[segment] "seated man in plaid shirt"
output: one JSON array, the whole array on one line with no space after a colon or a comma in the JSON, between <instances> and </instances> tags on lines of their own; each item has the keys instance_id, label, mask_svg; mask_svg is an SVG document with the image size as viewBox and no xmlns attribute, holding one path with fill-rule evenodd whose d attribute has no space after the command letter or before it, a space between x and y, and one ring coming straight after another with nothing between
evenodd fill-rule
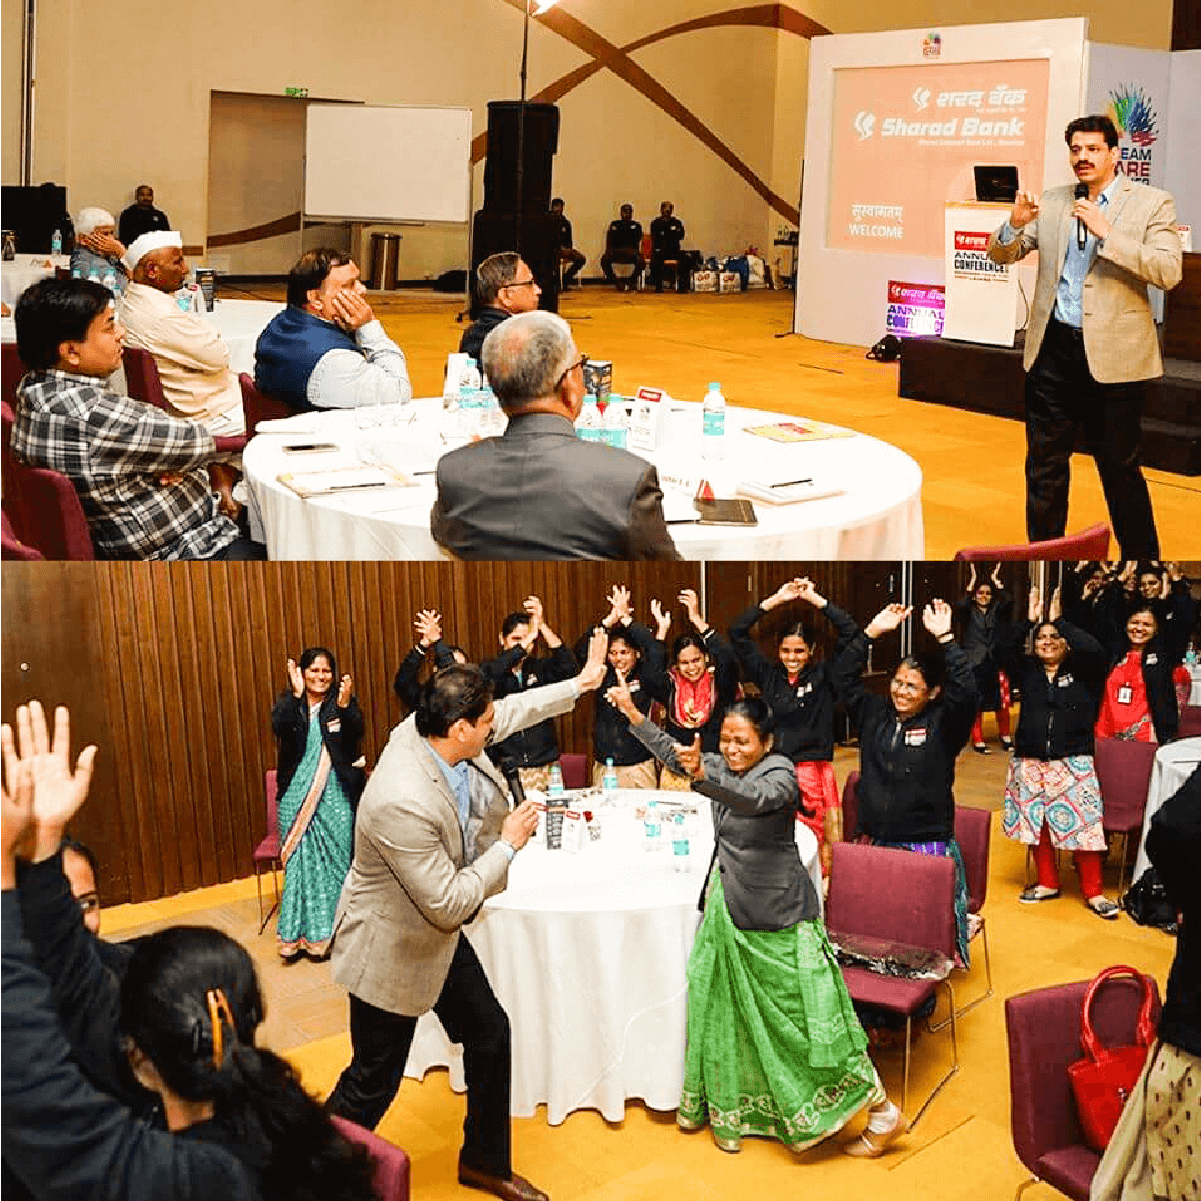
<instances>
[{"instance_id":1,"label":"seated man in plaid shirt","mask_svg":"<svg viewBox=\"0 0 1201 1201\"><path fill-rule=\"evenodd\" d=\"M110 291L92 280L46 279L31 286L19 299L15 314L18 350L29 373L20 382L10 449L18 461L58 471L70 479L80 498L98 556L110 559L265 559L265 548L241 536L236 524L220 514L204 466L218 455L212 435L198 422L173 417L153 407L107 390L104 383L121 362L123 331L115 318Z\"/></svg>"}]
</instances>

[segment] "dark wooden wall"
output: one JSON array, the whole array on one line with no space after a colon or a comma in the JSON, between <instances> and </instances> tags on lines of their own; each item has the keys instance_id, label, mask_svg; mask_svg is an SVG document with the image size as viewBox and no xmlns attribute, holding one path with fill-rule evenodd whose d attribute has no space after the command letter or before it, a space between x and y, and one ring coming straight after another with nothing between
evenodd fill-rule
<instances>
[{"instance_id":1,"label":"dark wooden wall","mask_svg":"<svg viewBox=\"0 0 1201 1201\"><path fill-rule=\"evenodd\" d=\"M3 711L9 721L16 704L31 698L71 707L77 746L94 741L101 749L92 796L73 832L99 853L106 901L144 900L251 874L253 848L265 832L263 776L276 759L268 718L273 697L286 685L285 661L308 645L327 644L350 674L366 717L366 756L371 764L402 712L391 687L396 668L413 643L412 614L428 606L442 611L446 637L478 659L495 653L500 620L532 592L543 600L549 624L569 643L608 611L604 596L615 582L631 586L638 618L648 620L652 595L674 609L673 637L687 621L674 598L682 587L703 588L710 620L723 630L734 615L796 574L810 574L820 590L865 622L886 602L899 596L901 565L866 563L563 564L337 563L259 564L4 564ZM559 723L563 749L585 752L590 748L592 697ZM949 564L925 564L925 576L944 580L947 594L961 589L963 570ZM765 648L785 615L773 613L762 631ZM881 676L894 662L888 650L873 665ZM828 627L819 617L813 626L820 637Z\"/></svg>"}]
</instances>

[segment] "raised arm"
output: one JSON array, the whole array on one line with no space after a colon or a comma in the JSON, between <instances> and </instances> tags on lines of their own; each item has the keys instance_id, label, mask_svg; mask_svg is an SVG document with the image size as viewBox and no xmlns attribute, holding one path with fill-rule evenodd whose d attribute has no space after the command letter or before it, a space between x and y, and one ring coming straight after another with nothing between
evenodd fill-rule
<instances>
[{"instance_id":1,"label":"raised arm","mask_svg":"<svg viewBox=\"0 0 1201 1201\"><path fill-rule=\"evenodd\" d=\"M912 611L899 603L892 603L881 610L863 630L856 633L835 653L830 668L832 682L838 697L846 706L854 726L860 726L863 709L870 697L862 679L868 656L869 642L897 629Z\"/></svg>"}]
</instances>

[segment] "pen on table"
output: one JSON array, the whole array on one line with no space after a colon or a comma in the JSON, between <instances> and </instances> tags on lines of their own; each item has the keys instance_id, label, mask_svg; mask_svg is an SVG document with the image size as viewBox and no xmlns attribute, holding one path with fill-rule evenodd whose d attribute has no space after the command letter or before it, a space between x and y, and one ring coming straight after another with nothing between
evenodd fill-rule
<instances>
[{"instance_id":1,"label":"pen on table","mask_svg":"<svg viewBox=\"0 0 1201 1201\"><path fill-rule=\"evenodd\" d=\"M813 483L811 476L806 478L781 482L769 485L773 489Z\"/></svg>"}]
</instances>

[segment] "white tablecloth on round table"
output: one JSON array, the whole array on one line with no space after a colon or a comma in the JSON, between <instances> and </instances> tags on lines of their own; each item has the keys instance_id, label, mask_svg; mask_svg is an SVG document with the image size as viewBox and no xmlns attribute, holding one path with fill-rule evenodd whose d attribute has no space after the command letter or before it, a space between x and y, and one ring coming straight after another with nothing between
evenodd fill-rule
<instances>
[{"instance_id":1,"label":"white tablecloth on round table","mask_svg":"<svg viewBox=\"0 0 1201 1201\"><path fill-rule=\"evenodd\" d=\"M657 795L677 800L689 794L622 791L616 808L601 810L603 837L576 854L529 845L514 858L506 891L487 901L479 918L465 930L512 1025L512 1115L530 1117L545 1103L548 1123L558 1125L575 1109L594 1108L610 1121L622 1120L627 1099L638 1098L657 1111L676 1109L683 1079L686 1009L685 967L700 920L697 904L713 848L708 801L701 796L688 873L676 872L670 851L648 854L632 808ZM419 1020L405 1073L419 1079L432 1067L449 1065L452 1088L464 1091L461 1048L449 1041L432 1011ZM796 838L802 859L821 898L821 874L815 835L798 821Z\"/></svg>"},{"instance_id":2,"label":"white tablecloth on round table","mask_svg":"<svg viewBox=\"0 0 1201 1201\"><path fill-rule=\"evenodd\" d=\"M17 254L15 259L0 262L0 299L12 309L20 295L30 286L37 281L54 275L56 266L69 267L69 256L61 255L56 258L43 254Z\"/></svg>"},{"instance_id":3,"label":"white tablecloth on round table","mask_svg":"<svg viewBox=\"0 0 1201 1201\"><path fill-rule=\"evenodd\" d=\"M377 431L357 428L361 417L349 411L302 415L290 434L262 434L251 441L243 455L244 474L258 508L271 559L432 559L445 557L429 532L429 514L434 499L433 468L447 445L440 437L450 426L454 415L443 413L440 399L419 401L384 412L388 427ZM688 559L902 559L924 557L920 467L907 454L886 443L863 435L786 445L744 433L742 427L786 418L779 413L727 408L727 459L716 466L700 460L700 405L669 413L668 448L653 455L662 478L707 476L717 496L732 496L738 479L813 479L820 485L834 483L842 489L837 495L790 505L755 504L759 525L750 527L673 524L670 530L681 553ZM278 474L358 463L373 452L399 468L426 473L417 487L306 500L278 483ZM301 458L284 453L284 447L298 441L335 443L337 452ZM665 486L667 519L692 512L690 496Z\"/></svg>"},{"instance_id":4,"label":"white tablecloth on round table","mask_svg":"<svg viewBox=\"0 0 1201 1201\"><path fill-rule=\"evenodd\" d=\"M1152 818L1158 810L1180 787L1201 762L1201 737L1180 740L1160 748L1155 755L1138 852L1132 878L1136 880L1150 864L1145 848L1146 839Z\"/></svg>"}]
</instances>

